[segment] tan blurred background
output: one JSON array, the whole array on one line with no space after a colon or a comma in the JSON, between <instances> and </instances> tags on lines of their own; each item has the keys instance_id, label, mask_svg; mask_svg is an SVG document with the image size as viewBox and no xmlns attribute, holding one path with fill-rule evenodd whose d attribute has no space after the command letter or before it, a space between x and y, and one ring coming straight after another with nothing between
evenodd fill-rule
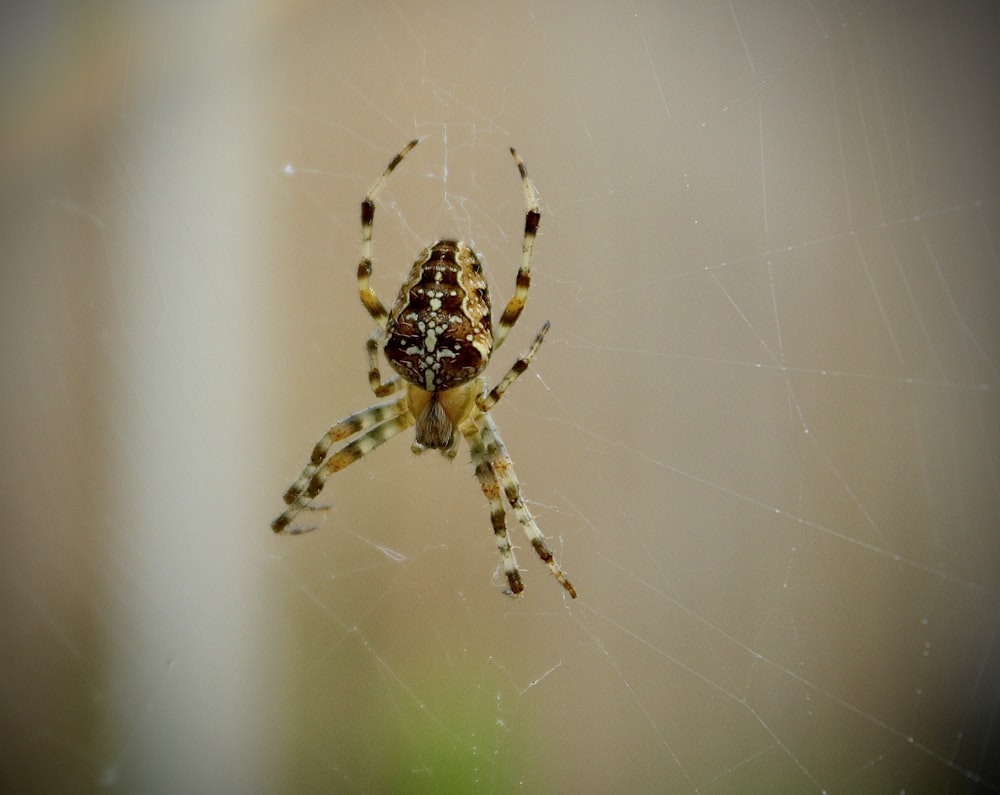
<instances>
[{"instance_id":1,"label":"tan blurred background","mask_svg":"<svg viewBox=\"0 0 1000 795\"><path fill-rule=\"evenodd\" d=\"M1000 482L998 189L997 6L989 2L555 3L256 2L179 12L162 5L40 3L3 14L0 248L3 546L0 568L0 787L11 792L986 792L1000 790L997 706L1000 699ZM494 411L532 508L581 596L570 602L512 527L527 587L521 600L505 598L487 510L464 449L455 461L409 453L409 433L330 480L316 534L276 539L267 527L314 442L329 424L370 403L362 344L373 326L356 297L360 200L391 157L410 137L425 136L383 192L375 223L375 286L389 302L418 250L439 236L464 236L483 254L497 305L508 299L517 267L524 202L508 146L520 149L541 193L543 216L527 310L488 374L498 379L546 318L553 328L532 366Z\"/></svg>"}]
</instances>

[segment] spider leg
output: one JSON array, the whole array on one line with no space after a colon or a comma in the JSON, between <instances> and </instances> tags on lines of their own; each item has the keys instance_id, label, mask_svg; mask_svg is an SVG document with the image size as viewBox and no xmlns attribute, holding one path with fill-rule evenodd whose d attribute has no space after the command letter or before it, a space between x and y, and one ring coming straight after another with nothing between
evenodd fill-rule
<instances>
[{"instance_id":1,"label":"spider leg","mask_svg":"<svg viewBox=\"0 0 1000 795\"><path fill-rule=\"evenodd\" d=\"M488 412L500 399L508 387L523 373L527 370L529 364L543 340L550 327L550 323L546 320L529 348L514 364L490 392L477 398L477 406L482 413Z\"/></svg>"},{"instance_id":2,"label":"spider leg","mask_svg":"<svg viewBox=\"0 0 1000 795\"><path fill-rule=\"evenodd\" d=\"M310 462L286 492L284 498L285 504L291 504L305 489L315 472L326 458L329 449L333 443L355 435L374 425L399 414L401 408L399 399L372 406L349 416L332 426L315 445L310 456Z\"/></svg>"},{"instance_id":3,"label":"spider leg","mask_svg":"<svg viewBox=\"0 0 1000 795\"><path fill-rule=\"evenodd\" d=\"M521 177L527 210L525 218L521 263L517 274L514 294L508 303L497 325L494 336L494 350L500 347L510 330L516 322L525 304L530 285L530 268L534 244L540 220L540 210L538 205L536 189L527 172L525 164L515 149L511 147L510 151L517 165Z\"/></svg>"},{"instance_id":4,"label":"spider leg","mask_svg":"<svg viewBox=\"0 0 1000 795\"><path fill-rule=\"evenodd\" d=\"M539 557L545 562L551 572L573 599L577 597L576 591L555 559L552 552L523 499L519 482L514 471L512 461L499 435L499 431L489 415L483 414L477 418L476 424L480 427L480 435L485 445L487 459L491 468L500 484L524 531Z\"/></svg>"},{"instance_id":5,"label":"spider leg","mask_svg":"<svg viewBox=\"0 0 1000 795\"><path fill-rule=\"evenodd\" d=\"M376 200L390 175L412 148L416 146L420 139L413 139L391 161L363 201L361 205L362 239L361 247L362 258L358 268L358 281L360 297L365 308L380 327L385 328L387 311L371 286L370 281L372 270L372 234Z\"/></svg>"},{"instance_id":6,"label":"spider leg","mask_svg":"<svg viewBox=\"0 0 1000 795\"><path fill-rule=\"evenodd\" d=\"M508 581L510 593L515 596L523 592L523 585L506 529L505 512L501 496L500 487L483 443L480 438L479 429L474 422L468 422L462 431L469 445L477 477L490 506L490 516L505 574Z\"/></svg>"},{"instance_id":7,"label":"spider leg","mask_svg":"<svg viewBox=\"0 0 1000 795\"><path fill-rule=\"evenodd\" d=\"M385 382L381 381L381 376L378 359L378 353L385 336L385 329L379 325L368 339L366 345L369 367L368 375L370 387L377 397L383 397L397 391L403 383L399 377L392 377Z\"/></svg>"},{"instance_id":8,"label":"spider leg","mask_svg":"<svg viewBox=\"0 0 1000 795\"><path fill-rule=\"evenodd\" d=\"M328 478L334 473L345 468L414 423L414 419L407 406L405 396L389 402L371 407L347 418L330 429L315 446L310 462L284 496L288 508L271 523L273 531L294 534L305 532L314 528L288 528L291 522L297 514L308 507L311 500L319 494ZM366 428L371 429L327 458L326 453L335 440L346 438Z\"/></svg>"}]
</instances>

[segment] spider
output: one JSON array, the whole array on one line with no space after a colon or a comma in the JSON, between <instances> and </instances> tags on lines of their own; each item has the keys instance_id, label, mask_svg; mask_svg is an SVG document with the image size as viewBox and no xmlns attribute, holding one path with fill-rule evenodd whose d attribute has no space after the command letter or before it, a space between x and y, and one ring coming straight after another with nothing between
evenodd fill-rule
<instances>
[{"instance_id":1,"label":"spider","mask_svg":"<svg viewBox=\"0 0 1000 795\"><path fill-rule=\"evenodd\" d=\"M300 511L321 509L311 503L331 475L350 465L405 429L415 425L414 454L435 448L448 458L455 458L461 434L467 441L477 477L490 508L492 526L511 596L518 596L524 588L507 533L502 490L535 551L572 598L578 596L558 563L523 499L512 461L489 412L514 381L526 370L551 325L546 321L529 347L491 391L481 374L520 316L529 291L531 258L540 218L535 188L517 151L510 149L520 174L526 205L521 261L514 291L495 329L492 322L490 296L479 258L462 240L442 239L423 250L411 269L391 309L387 311L372 287L372 234L376 200L391 174L419 141L410 142L392 159L361 204L361 259L357 274L360 300L377 325L366 344L370 386L376 397L401 394L351 415L330 427L315 445L308 464L283 496L287 507L270 525L276 533L299 534L316 528L291 525ZM378 355L380 348L397 375L382 381ZM331 454L333 444L351 437L356 438Z\"/></svg>"}]
</instances>

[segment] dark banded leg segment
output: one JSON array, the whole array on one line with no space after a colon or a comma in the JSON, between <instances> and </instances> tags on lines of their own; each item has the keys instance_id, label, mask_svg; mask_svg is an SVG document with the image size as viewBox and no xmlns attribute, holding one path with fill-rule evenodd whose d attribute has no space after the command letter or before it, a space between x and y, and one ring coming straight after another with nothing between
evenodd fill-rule
<instances>
[{"instance_id":1,"label":"dark banded leg segment","mask_svg":"<svg viewBox=\"0 0 1000 795\"><path fill-rule=\"evenodd\" d=\"M369 407L346 418L331 427L315 445L310 456L310 462L286 492L283 498L286 504L292 504L304 491L316 471L326 458L329 449L334 443L355 435L400 413L403 407L399 399L385 403Z\"/></svg>"},{"instance_id":2,"label":"dark banded leg segment","mask_svg":"<svg viewBox=\"0 0 1000 795\"><path fill-rule=\"evenodd\" d=\"M372 288L370 282L372 271L372 240L375 202L390 175L412 148L416 146L420 139L416 139L409 142L391 161L363 201L361 207L362 239L361 247L362 258L358 268L358 281L360 297L365 308L380 327L385 327L387 315L386 309Z\"/></svg>"},{"instance_id":3,"label":"dark banded leg segment","mask_svg":"<svg viewBox=\"0 0 1000 795\"><path fill-rule=\"evenodd\" d=\"M318 465L311 462L285 495L288 506L284 512L271 523L273 531L294 534L306 532L315 528L288 527L295 516L309 506L310 501L318 495L329 477L370 452L400 432L413 424L414 419L407 409L404 400L398 400L374 408L394 416L377 425L329 457L325 462ZM314 456L324 441L325 435L314 451ZM367 412L362 412L354 418L363 417ZM329 433L344 423L338 423ZM326 444L327 448L332 444L332 440ZM304 481L304 486L298 485ZM348 418L345 423L353 419Z\"/></svg>"},{"instance_id":4,"label":"dark banded leg segment","mask_svg":"<svg viewBox=\"0 0 1000 795\"><path fill-rule=\"evenodd\" d=\"M527 209L525 219L521 261L517 275L514 294L508 303L497 325L494 335L494 351L501 345L523 310L530 286L530 271L534 245L540 220L540 214L535 187L528 174L524 162L513 147L509 149L517 165L521 177Z\"/></svg>"},{"instance_id":5,"label":"dark banded leg segment","mask_svg":"<svg viewBox=\"0 0 1000 795\"><path fill-rule=\"evenodd\" d=\"M514 364L510 369L489 393L477 399L477 406L481 412L486 413L497 403L511 384L522 374L526 371L532 359L543 340L550 327L550 323L546 321L529 348Z\"/></svg>"},{"instance_id":6,"label":"dark banded leg segment","mask_svg":"<svg viewBox=\"0 0 1000 795\"><path fill-rule=\"evenodd\" d=\"M378 327L370 336L366 344L366 348L369 365L369 384L376 397L382 397L391 394L402 386L402 380L398 377L393 377L382 383L378 359L378 354L385 335L384 329Z\"/></svg>"},{"instance_id":7,"label":"dark banded leg segment","mask_svg":"<svg viewBox=\"0 0 1000 795\"><path fill-rule=\"evenodd\" d=\"M471 421L462 432L469 445L476 474L484 494L489 502L491 521L502 563L508 582L510 595L517 596L523 591L523 584L517 566L513 551L510 545L505 522L505 511L501 495L501 490L476 426Z\"/></svg>"},{"instance_id":8,"label":"dark banded leg segment","mask_svg":"<svg viewBox=\"0 0 1000 795\"><path fill-rule=\"evenodd\" d=\"M552 552L523 499L519 482L513 468L513 464L499 435L498 429L490 417L484 414L477 418L477 423L480 427L480 433L489 466L503 490L520 523L523 530L539 557L572 598L578 597L576 591L555 559Z\"/></svg>"}]
</instances>

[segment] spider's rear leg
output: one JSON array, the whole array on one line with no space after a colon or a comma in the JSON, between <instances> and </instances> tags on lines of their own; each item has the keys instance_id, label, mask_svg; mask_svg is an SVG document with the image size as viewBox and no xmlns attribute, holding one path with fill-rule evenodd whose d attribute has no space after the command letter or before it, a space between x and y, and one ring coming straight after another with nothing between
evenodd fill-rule
<instances>
[{"instance_id":1,"label":"spider's rear leg","mask_svg":"<svg viewBox=\"0 0 1000 795\"><path fill-rule=\"evenodd\" d=\"M541 217L536 190L523 161L515 149L511 147L510 151L517 165L521 178L525 198L526 212L522 245L522 254L520 266L517 274L514 294L508 302L496 326L494 336L494 351L502 345L509 331L514 326L524 307L530 287L530 272L534 245Z\"/></svg>"},{"instance_id":2,"label":"spider's rear leg","mask_svg":"<svg viewBox=\"0 0 1000 795\"><path fill-rule=\"evenodd\" d=\"M371 334L366 343L366 349L369 365L369 385L375 395L381 397L391 394L398 390L403 384L402 379L397 376L390 377L387 381L382 382L378 359L378 353L384 341L385 333L383 328L377 327L375 331Z\"/></svg>"},{"instance_id":3,"label":"spider's rear leg","mask_svg":"<svg viewBox=\"0 0 1000 795\"><path fill-rule=\"evenodd\" d=\"M387 315L386 309L371 286L372 262L372 239L375 208L375 201L389 177L410 150L419 143L419 139L413 139L391 161L363 201L361 205L362 240L361 247L362 256L357 275L360 298L366 309L380 327L384 327Z\"/></svg>"}]
</instances>

